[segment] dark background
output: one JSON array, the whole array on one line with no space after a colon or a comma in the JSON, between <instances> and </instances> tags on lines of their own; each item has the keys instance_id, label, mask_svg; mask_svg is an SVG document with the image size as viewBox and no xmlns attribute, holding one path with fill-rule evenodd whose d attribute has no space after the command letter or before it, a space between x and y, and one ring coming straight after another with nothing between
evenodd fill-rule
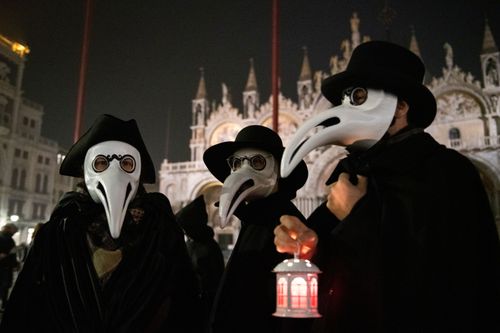
<instances>
[{"instance_id":1,"label":"dark background","mask_svg":"<svg viewBox=\"0 0 500 333\"><path fill-rule=\"evenodd\" d=\"M253 56L262 104L270 97L271 59L271 0L219 0L215 1L163 0L94 0L93 20L89 60L84 130L89 127L99 113L111 113L123 119L136 118L157 168L165 157L172 161L188 161L191 118L191 101L195 95L200 75L199 68L204 66L209 100L221 101L221 83L225 82L233 96L233 105L240 107L249 67L249 59ZM421 0L409 1L357 1L281 0L280 4L281 72L281 88L285 96L297 100L296 85L303 56L302 46L307 46L312 70L328 70L330 55L341 54L340 44L343 39L350 38L350 18L355 10L359 13L361 35L368 35L373 39L387 39L387 35L379 16L385 4L389 4L396 12L390 31L392 41L408 47L411 34L410 26L414 26L422 57L432 75L440 75L444 62L443 44L448 41L454 49L454 63L481 80L479 56L481 49L486 15L496 41L500 46L500 0L452 1ZM23 85L26 97L44 106L43 135L68 148L72 145L80 55L84 17L84 0L0 0L0 34L25 43L30 47ZM167 118L171 123L167 131Z\"/></svg>"}]
</instances>

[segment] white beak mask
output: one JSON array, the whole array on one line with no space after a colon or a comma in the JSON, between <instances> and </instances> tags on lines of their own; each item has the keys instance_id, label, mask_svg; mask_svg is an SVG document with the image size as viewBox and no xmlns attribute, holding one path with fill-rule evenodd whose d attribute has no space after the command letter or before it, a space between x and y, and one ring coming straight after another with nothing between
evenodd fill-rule
<instances>
[{"instance_id":1,"label":"white beak mask","mask_svg":"<svg viewBox=\"0 0 500 333\"><path fill-rule=\"evenodd\" d=\"M237 207L244 201L250 201L268 196L277 190L278 172L278 163L272 154L262 150L250 148L244 148L237 151L227 159L229 165L231 169L231 173L225 180L221 192L219 204L219 213L221 220L221 228L225 227Z\"/></svg>"},{"instance_id":2,"label":"white beak mask","mask_svg":"<svg viewBox=\"0 0 500 333\"><path fill-rule=\"evenodd\" d=\"M281 177L287 177L307 154L316 148L327 145L347 146L357 142L368 148L381 139L389 127L394 116L397 104L397 96L382 90L366 89L359 86L344 90L342 104L324 111L309 119L299 127L284 151L281 163Z\"/></svg>"},{"instance_id":3,"label":"white beak mask","mask_svg":"<svg viewBox=\"0 0 500 333\"><path fill-rule=\"evenodd\" d=\"M93 146L87 151L84 163L84 175L86 186L92 199L97 203L101 203L104 207L111 236L115 239L119 237L127 209L131 199L135 197L138 189L141 172L141 160L139 151L134 147L126 143L118 141L106 141Z\"/></svg>"}]
</instances>

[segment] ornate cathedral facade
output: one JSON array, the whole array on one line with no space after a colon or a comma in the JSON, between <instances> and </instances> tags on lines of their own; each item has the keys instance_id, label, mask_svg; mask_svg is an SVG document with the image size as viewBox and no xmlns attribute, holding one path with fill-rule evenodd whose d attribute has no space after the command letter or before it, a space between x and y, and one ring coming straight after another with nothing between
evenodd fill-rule
<instances>
[{"instance_id":1,"label":"ornate cathedral facade","mask_svg":"<svg viewBox=\"0 0 500 333\"><path fill-rule=\"evenodd\" d=\"M452 45L444 44L444 65L441 76L431 78L427 84L437 100L438 110L436 118L432 125L426 129L439 142L462 153L470 159L479 170L490 200L491 205L500 230L500 105L498 101L500 94L500 54L490 29L486 21L480 59L483 79L477 79L454 63ZM272 127L272 98L261 102L253 63L251 59L247 83L242 95L243 107L241 111L232 106L226 85L222 84L222 100L220 104L210 104L207 98L205 79L202 70L197 92L192 102L192 134L189 144L191 152L190 161L173 163L164 160L160 172L159 191L171 198L173 209L177 210L200 195L204 195L209 215L209 223L214 229L221 247L230 250L238 235L239 225L237 220L233 221L232 226L220 230L217 208L213 205L218 199L222 184L213 177L203 163L202 154L208 147L217 143L234 139L239 130L249 125L256 124ZM355 12L351 19L351 37L341 42L342 55L332 55L328 71L311 71L306 48L297 84L298 102L279 94L279 133L285 145L292 134L309 117L330 107L329 103L321 96L320 87L322 79L345 69L353 49L370 38L360 34L358 17ZM305 159L309 172L307 183L298 191L295 203L306 217L326 198L328 187L324 184L340 158L346 154L343 148L331 146L313 151ZM408 49L420 56L418 44L413 33Z\"/></svg>"}]
</instances>

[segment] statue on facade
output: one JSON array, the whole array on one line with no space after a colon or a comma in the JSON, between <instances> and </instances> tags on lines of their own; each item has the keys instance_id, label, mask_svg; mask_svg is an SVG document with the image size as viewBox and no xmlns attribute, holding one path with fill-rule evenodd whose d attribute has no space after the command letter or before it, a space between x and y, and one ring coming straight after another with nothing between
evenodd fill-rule
<instances>
[{"instance_id":1,"label":"statue on facade","mask_svg":"<svg viewBox=\"0 0 500 333\"><path fill-rule=\"evenodd\" d=\"M255 102L253 98L254 97L250 95L246 98L244 107L246 111L246 116L249 118L253 118L254 116L255 111L256 107L255 106Z\"/></svg>"},{"instance_id":2,"label":"statue on facade","mask_svg":"<svg viewBox=\"0 0 500 333\"><path fill-rule=\"evenodd\" d=\"M453 57L453 50L450 44L449 43L445 43L443 47L445 51L445 60L446 66L450 71L453 67L453 62L454 64Z\"/></svg>"},{"instance_id":3,"label":"statue on facade","mask_svg":"<svg viewBox=\"0 0 500 333\"><path fill-rule=\"evenodd\" d=\"M487 63L486 68L486 73L487 83L492 86L498 86L499 84L499 77L498 70L496 62L492 59L490 58Z\"/></svg>"},{"instance_id":4,"label":"statue on facade","mask_svg":"<svg viewBox=\"0 0 500 333\"><path fill-rule=\"evenodd\" d=\"M225 83L222 83L222 104L223 106L232 104L231 103L231 98L228 87L227 86Z\"/></svg>"}]
</instances>

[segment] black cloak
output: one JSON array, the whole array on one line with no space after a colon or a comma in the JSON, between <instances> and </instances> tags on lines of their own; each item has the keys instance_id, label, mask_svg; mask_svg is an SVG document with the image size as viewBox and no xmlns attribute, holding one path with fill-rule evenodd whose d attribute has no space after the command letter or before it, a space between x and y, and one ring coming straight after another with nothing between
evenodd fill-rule
<instances>
[{"instance_id":1,"label":"black cloak","mask_svg":"<svg viewBox=\"0 0 500 333\"><path fill-rule=\"evenodd\" d=\"M319 311L324 317L315 321L314 332L500 332L500 250L498 237L489 203L477 170L467 158L455 151L438 144L431 136L416 128L379 142L365 153L353 153L339 163L332 180L343 171L368 176L368 191L344 220L340 222L323 204L307 219L319 235L318 253L313 260L323 272L320 276Z\"/></svg>"},{"instance_id":2,"label":"black cloak","mask_svg":"<svg viewBox=\"0 0 500 333\"><path fill-rule=\"evenodd\" d=\"M274 243L274 228L279 224L279 220L282 215L293 215L299 217L304 223L305 219L286 194L279 192L266 197L239 206L235 214L241 221L241 228L237 241L227 264L216 296L212 313L212 333L233 332L257 332L261 333L274 332L290 332L301 331L302 325L307 324L307 320L301 319L284 319L272 316L276 309L276 275L272 271L274 267L291 256L277 252Z\"/></svg>"},{"instance_id":3,"label":"black cloak","mask_svg":"<svg viewBox=\"0 0 500 333\"><path fill-rule=\"evenodd\" d=\"M184 244L182 231L176 223L168 199L160 193L143 194L134 206L142 209L144 213L142 221L138 224L131 223L131 215L127 215L120 239L124 245L122 259L105 284L100 283L93 265L87 239L89 222L100 218L104 212L102 206L94 203L87 194L72 192L65 195L54 211L49 221L45 223L37 234L10 298L0 328L3 332L199 332L198 307L196 279Z\"/></svg>"},{"instance_id":4,"label":"black cloak","mask_svg":"<svg viewBox=\"0 0 500 333\"><path fill-rule=\"evenodd\" d=\"M224 258L219 244L215 241L213 229L208 224L208 216L203 195L201 195L177 212L176 217L179 224L183 229L188 238L186 242L187 250L198 278L200 293L200 299L202 308L204 332L208 330L209 322L209 315L218 286L222 275L224 271Z\"/></svg>"}]
</instances>

